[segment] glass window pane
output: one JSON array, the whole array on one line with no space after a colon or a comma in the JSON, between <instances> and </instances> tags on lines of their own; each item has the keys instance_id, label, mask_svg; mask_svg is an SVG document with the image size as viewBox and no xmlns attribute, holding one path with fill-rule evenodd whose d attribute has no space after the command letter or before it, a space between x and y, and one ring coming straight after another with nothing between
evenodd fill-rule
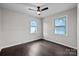
<instances>
[{"instance_id":1,"label":"glass window pane","mask_svg":"<svg viewBox=\"0 0 79 59\"><path fill-rule=\"evenodd\" d=\"M36 27L31 27L31 33L35 33L37 29Z\"/></svg>"},{"instance_id":2,"label":"glass window pane","mask_svg":"<svg viewBox=\"0 0 79 59\"><path fill-rule=\"evenodd\" d=\"M65 19L67 18L64 17L59 18L55 19L55 26L65 26Z\"/></svg>"},{"instance_id":3,"label":"glass window pane","mask_svg":"<svg viewBox=\"0 0 79 59\"><path fill-rule=\"evenodd\" d=\"M58 18L55 19L55 34L65 34L66 32L66 16Z\"/></svg>"},{"instance_id":4,"label":"glass window pane","mask_svg":"<svg viewBox=\"0 0 79 59\"><path fill-rule=\"evenodd\" d=\"M56 27L55 30L55 34L65 34L65 27Z\"/></svg>"},{"instance_id":5,"label":"glass window pane","mask_svg":"<svg viewBox=\"0 0 79 59\"><path fill-rule=\"evenodd\" d=\"M37 26L37 25L36 21L32 21L31 24L31 26Z\"/></svg>"},{"instance_id":6,"label":"glass window pane","mask_svg":"<svg viewBox=\"0 0 79 59\"><path fill-rule=\"evenodd\" d=\"M35 33L37 30L37 22L36 21L32 21L31 24L31 33Z\"/></svg>"}]
</instances>

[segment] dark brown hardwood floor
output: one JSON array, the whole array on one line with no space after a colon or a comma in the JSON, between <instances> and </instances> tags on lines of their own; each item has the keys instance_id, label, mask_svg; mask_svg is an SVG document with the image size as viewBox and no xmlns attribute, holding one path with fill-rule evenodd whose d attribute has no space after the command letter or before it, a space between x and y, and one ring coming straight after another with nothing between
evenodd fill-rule
<instances>
[{"instance_id":1,"label":"dark brown hardwood floor","mask_svg":"<svg viewBox=\"0 0 79 59\"><path fill-rule=\"evenodd\" d=\"M3 56L77 56L77 50L72 48L61 45L53 42L48 41L43 39L38 39L40 40L36 40L31 42L20 44L15 46L4 48L1 50L0 55Z\"/></svg>"}]
</instances>

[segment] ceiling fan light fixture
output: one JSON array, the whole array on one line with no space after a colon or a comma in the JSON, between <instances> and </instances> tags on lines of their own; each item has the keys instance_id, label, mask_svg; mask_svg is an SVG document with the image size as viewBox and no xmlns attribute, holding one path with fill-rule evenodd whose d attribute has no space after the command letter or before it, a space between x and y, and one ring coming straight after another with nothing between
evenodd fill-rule
<instances>
[{"instance_id":1,"label":"ceiling fan light fixture","mask_svg":"<svg viewBox=\"0 0 79 59\"><path fill-rule=\"evenodd\" d=\"M38 15L41 15L41 12L47 10L49 8L47 7L46 7L42 9L40 9L40 6L37 6L37 10L30 8L29 9L29 10L36 11L37 16Z\"/></svg>"},{"instance_id":2,"label":"ceiling fan light fixture","mask_svg":"<svg viewBox=\"0 0 79 59\"><path fill-rule=\"evenodd\" d=\"M40 15L42 13L39 11L37 11L37 14Z\"/></svg>"}]
</instances>

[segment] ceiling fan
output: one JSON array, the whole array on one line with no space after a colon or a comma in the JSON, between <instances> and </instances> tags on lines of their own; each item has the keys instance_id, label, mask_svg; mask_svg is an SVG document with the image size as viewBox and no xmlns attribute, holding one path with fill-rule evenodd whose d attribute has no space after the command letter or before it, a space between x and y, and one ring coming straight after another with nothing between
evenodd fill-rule
<instances>
[{"instance_id":1,"label":"ceiling fan","mask_svg":"<svg viewBox=\"0 0 79 59\"><path fill-rule=\"evenodd\" d=\"M37 6L37 10L30 8L29 9L29 10L36 11L39 16L43 10L44 11L48 9L48 7L46 7L42 9L40 9L40 6Z\"/></svg>"}]
</instances>

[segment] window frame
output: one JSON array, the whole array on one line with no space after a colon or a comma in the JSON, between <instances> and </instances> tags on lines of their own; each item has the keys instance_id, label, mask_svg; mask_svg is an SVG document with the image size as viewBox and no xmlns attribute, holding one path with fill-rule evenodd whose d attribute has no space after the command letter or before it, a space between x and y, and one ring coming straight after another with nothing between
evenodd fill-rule
<instances>
[{"instance_id":1,"label":"window frame","mask_svg":"<svg viewBox=\"0 0 79 59\"><path fill-rule=\"evenodd\" d=\"M35 20L32 20L30 23L30 33L32 34L37 33L38 25L37 21ZM36 31L34 32L31 31L32 26L33 27L36 27ZM33 26L32 23L32 22L35 21L36 25L37 26Z\"/></svg>"},{"instance_id":2,"label":"window frame","mask_svg":"<svg viewBox=\"0 0 79 59\"><path fill-rule=\"evenodd\" d=\"M68 27L68 16L66 15L62 16L61 16L54 18L54 34L56 35L60 35L67 36L68 34L68 29L67 31ZM63 17L66 17L65 22L65 26L55 26L55 20ZM56 34L55 31L56 27L65 27L65 34Z\"/></svg>"}]
</instances>

